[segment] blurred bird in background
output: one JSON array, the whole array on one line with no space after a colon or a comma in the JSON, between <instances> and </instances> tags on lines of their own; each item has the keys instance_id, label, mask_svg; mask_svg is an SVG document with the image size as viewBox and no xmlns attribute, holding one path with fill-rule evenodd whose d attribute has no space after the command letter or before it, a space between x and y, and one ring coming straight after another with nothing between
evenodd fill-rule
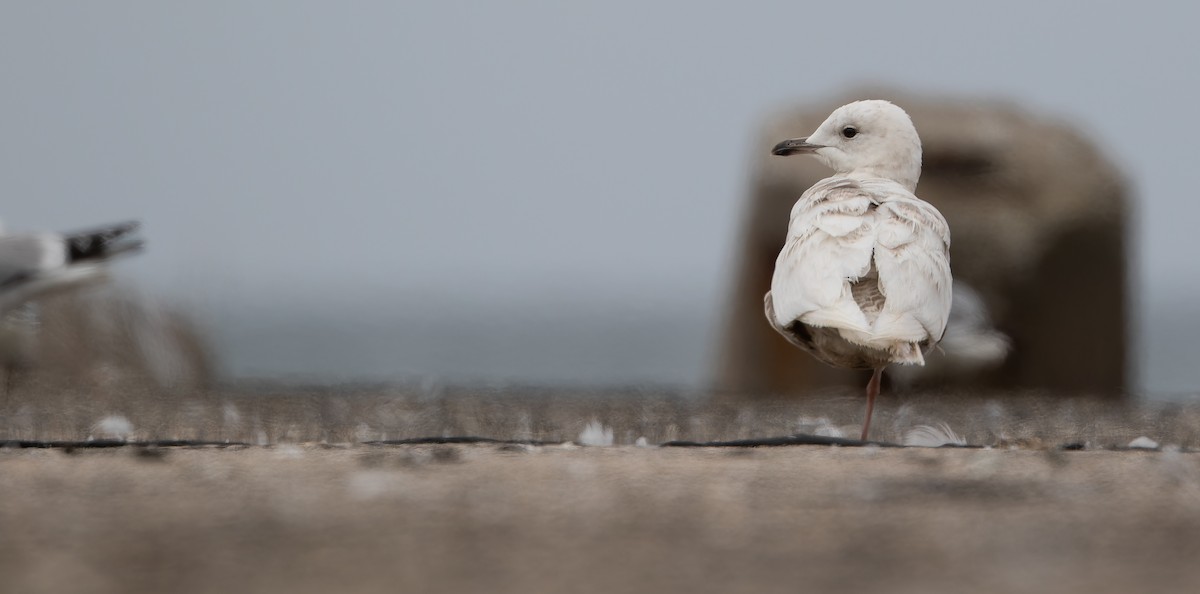
<instances>
[{"instance_id":1,"label":"blurred bird in background","mask_svg":"<svg viewBox=\"0 0 1200 594\"><path fill-rule=\"evenodd\" d=\"M144 242L132 236L140 226L136 221L129 221L86 230L65 233L39 232L6 233L0 226L0 364L3 368L5 395L13 389L15 377L37 366L40 348L38 339L44 332L43 315L34 301L106 281L108 262L116 257L136 253L142 249Z\"/></svg>"},{"instance_id":2,"label":"blurred bird in background","mask_svg":"<svg viewBox=\"0 0 1200 594\"><path fill-rule=\"evenodd\" d=\"M0 313L5 313L34 299L60 291L76 288L105 279L108 262L116 257L134 253L142 249L143 241L130 237L139 227L138 222L125 222L92 229L67 233L0 233Z\"/></svg>"},{"instance_id":3,"label":"blurred bird in background","mask_svg":"<svg viewBox=\"0 0 1200 594\"><path fill-rule=\"evenodd\" d=\"M131 221L66 233L30 232L0 234L0 355L5 395L37 374L42 380L96 387L119 379L137 382L147 378L155 386L202 386L211 378L213 365L206 342L188 317L139 298L123 290L83 293L79 290L108 282L111 261L142 251L145 242L135 236L141 224Z\"/></svg>"}]
</instances>

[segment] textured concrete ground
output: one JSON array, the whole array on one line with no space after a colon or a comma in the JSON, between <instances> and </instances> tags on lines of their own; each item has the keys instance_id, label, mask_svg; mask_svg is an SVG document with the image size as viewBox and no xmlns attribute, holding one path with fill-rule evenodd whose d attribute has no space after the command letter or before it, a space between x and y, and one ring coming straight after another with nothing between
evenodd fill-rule
<instances>
[{"instance_id":1,"label":"textured concrete ground","mask_svg":"<svg viewBox=\"0 0 1200 594\"><path fill-rule=\"evenodd\" d=\"M8 592L666 592L888 591L893 592L1195 592L1200 573L1200 453L1155 452L904 449L806 447L721 449L441 446L324 447L287 445L271 447L142 450L0 450L0 591Z\"/></svg>"},{"instance_id":2,"label":"textured concrete ground","mask_svg":"<svg viewBox=\"0 0 1200 594\"><path fill-rule=\"evenodd\" d=\"M1078 403L887 401L879 437L897 439L906 423L941 420L986 449L952 449L800 446L768 448L697 448L476 445L369 446L354 440L462 433L505 438L576 438L592 417L613 428L614 442L725 439L781 434L807 424L852 427L859 403L852 399L780 404L720 404L651 396L614 399L474 397L408 399L402 395L231 395L187 404L113 398L83 411L44 409L62 398L11 400L0 419L9 439L81 438L100 429L82 420L121 404L137 439L229 435L263 439L268 445L198 448L0 449L0 592L676 592L886 591L891 592L1196 592L1200 582L1200 453L1195 453L1196 406L1114 407ZM1110 450L1143 433L1167 445L1160 451ZM1056 443L1087 443L1083 451L1062 451Z\"/></svg>"}]
</instances>

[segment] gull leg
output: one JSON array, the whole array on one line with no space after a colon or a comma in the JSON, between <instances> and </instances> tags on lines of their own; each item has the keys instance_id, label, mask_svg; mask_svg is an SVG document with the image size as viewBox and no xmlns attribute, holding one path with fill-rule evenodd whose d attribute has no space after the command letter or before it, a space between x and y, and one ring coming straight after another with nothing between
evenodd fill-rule
<instances>
[{"instance_id":1,"label":"gull leg","mask_svg":"<svg viewBox=\"0 0 1200 594\"><path fill-rule=\"evenodd\" d=\"M864 423L861 436L861 441L866 441L868 437L872 414L876 397L880 390L881 375L884 367L875 368L866 389L867 399L867 405Z\"/></svg>"}]
</instances>

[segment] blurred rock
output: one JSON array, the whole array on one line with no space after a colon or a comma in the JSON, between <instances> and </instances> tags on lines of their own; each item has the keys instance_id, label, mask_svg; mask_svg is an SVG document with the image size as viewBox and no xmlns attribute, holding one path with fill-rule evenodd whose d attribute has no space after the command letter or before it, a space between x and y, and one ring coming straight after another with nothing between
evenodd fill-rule
<instances>
[{"instance_id":1,"label":"blurred rock","mask_svg":"<svg viewBox=\"0 0 1200 594\"><path fill-rule=\"evenodd\" d=\"M183 313L116 290L96 289L51 296L9 314L0 323L0 364L4 371L6 393L28 382L101 388L132 385L194 389L207 387L215 378L214 361L206 340L190 318Z\"/></svg>"},{"instance_id":2,"label":"blurred rock","mask_svg":"<svg viewBox=\"0 0 1200 594\"><path fill-rule=\"evenodd\" d=\"M1122 397L1127 381L1127 294L1126 227L1130 206L1122 176L1089 141L1069 125L1033 115L1004 102L910 96L874 90L786 111L769 120L755 148L750 191L731 286L715 388L749 394L780 394L830 386L866 384L857 372L828 368L790 346L762 318L762 295L768 290L775 260L786 233L789 210L805 189L832 173L813 159L780 159L768 153L776 141L810 134L834 107L858 98L890 98L910 113L924 143L924 166L917 193L944 213L952 228L952 264L956 282L971 285L995 340L1006 340L1010 350L1001 361L968 369L937 359L954 356L952 340L931 356L928 370L905 370L904 383L921 388L967 386L981 390L1027 388ZM979 320L978 311L959 319Z\"/></svg>"}]
</instances>

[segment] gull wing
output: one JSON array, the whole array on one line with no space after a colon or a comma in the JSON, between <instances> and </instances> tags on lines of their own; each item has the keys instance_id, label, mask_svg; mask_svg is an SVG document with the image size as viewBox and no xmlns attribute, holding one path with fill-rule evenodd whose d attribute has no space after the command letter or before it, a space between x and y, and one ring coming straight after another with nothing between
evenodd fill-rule
<instances>
[{"instance_id":1,"label":"gull wing","mask_svg":"<svg viewBox=\"0 0 1200 594\"><path fill-rule=\"evenodd\" d=\"M944 217L931 205L906 192L888 192L877 209L878 232L874 254L874 262L878 273L880 290L885 298L882 310L874 325L873 332L876 339L937 343L944 334L952 299L952 279L949 258L950 232Z\"/></svg>"},{"instance_id":2,"label":"gull wing","mask_svg":"<svg viewBox=\"0 0 1200 594\"><path fill-rule=\"evenodd\" d=\"M851 282L867 274L870 269L877 228L875 209L878 201L863 189L858 181L846 178L829 178L819 182L803 194L792 211L786 242L777 259L771 286L774 319L770 320L777 329L788 327L797 320L809 325L869 333L872 326L854 300L850 288Z\"/></svg>"}]
</instances>

